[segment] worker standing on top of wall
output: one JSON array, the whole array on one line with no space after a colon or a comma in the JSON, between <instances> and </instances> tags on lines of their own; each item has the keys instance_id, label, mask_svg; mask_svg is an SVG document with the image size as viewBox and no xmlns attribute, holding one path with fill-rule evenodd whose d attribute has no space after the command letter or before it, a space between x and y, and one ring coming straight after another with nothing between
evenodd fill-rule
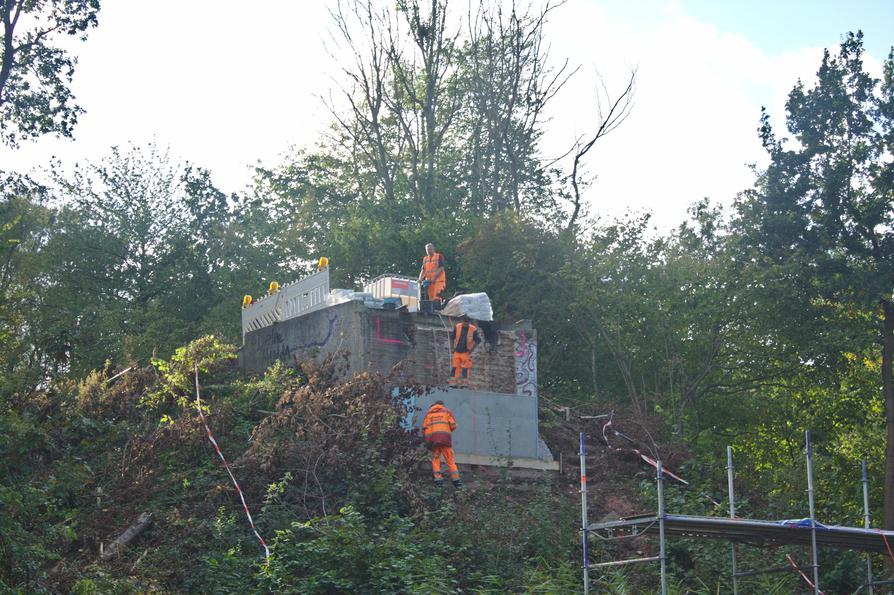
<instances>
[{"instance_id":1,"label":"worker standing on top of wall","mask_svg":"<svg viewBox=\"0 0 894 595\"><path fill-rule=\"evenodd\" d=\"M418 279L420 284L428 284L422 296L423 304L423 310L431 313L432 303L436 301L440 303L441 299L440 295L446 288L446 282L445 263L443 255L437 252L433 244L429 243L425 245L426 253Z\"/></svg>"},{"instance_id":2,"label":"worker standing on top of wall","mask_svg":"<svg viewBox=\"0 0 894 595\"><path fill-rule=\"evenodd\" d=\"M433 450L432 467L435 485L440 486L444 483L441 471L441 456L445 459L452 483L456 489L461 489L462 485L452 446L452 433L457 427L456 421L451 411L439 400L430 407L422 423L422 431L425 444Z\"/></svg>"},{"instance_id":3,"label":"worker standing on top of wall","mask_svg":"<svg viewBox=\"0 0 894 595\"><path fill-rule=\"evenodd\" d=\"M452 352L453 350L451 377L448 382L452 384L458 383L468 386L470 381L472 362L471 354L481 341L477 327L471 323L468 315L463 315L460 323L456 324L455 329L451 334Z\"/></svg>"}]
</instances>

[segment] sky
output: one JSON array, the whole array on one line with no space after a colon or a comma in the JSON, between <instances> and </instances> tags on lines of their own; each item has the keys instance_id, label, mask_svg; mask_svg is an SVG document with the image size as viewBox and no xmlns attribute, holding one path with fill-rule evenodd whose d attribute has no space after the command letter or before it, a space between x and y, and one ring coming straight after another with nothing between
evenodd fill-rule
<instances>
[{"instance_id":1,"label":"sky","mask_svg":"<svg viewBox=\"0 0 894 595\"><path fill-rule=\"evenodd\" d=\"M566 60L581 68L548 109L543 155L556 158L596 126L597 82L603 80L610 94L622 90L632 68L638 73L633 109L625 123L593 148L585 165L594 180L584 195L591 214L606 218L647 210L660 230L676 226L685 218L688 206L704 197L726 205L754 180L749 164L763 165L766 160L756 133L761 106L767 106L777 130L783 130L785 97L799 78L810 84L825 48L835 49L847 30L864 30L868 69L878 74L893 41L894 1L768 0L735 1L729 0L569 0L553 12L545 33L555 65ZM248 5L227 0L108 0L103 3L98 25L86 42L72 46L79 61L72 87L85 112L75 130L75 140L46 137L16 149L0 148L0 169L32 170L56 156L65 163L101 159L111 146L154 141L169 147L172 155L209 169L217 186L230 193L248 187L255 164L275 165L293 148L312 148L332 119L322 101L340 82L338 63L330 56L331 2L259 0Z\"/></svg>"}]
</instances>

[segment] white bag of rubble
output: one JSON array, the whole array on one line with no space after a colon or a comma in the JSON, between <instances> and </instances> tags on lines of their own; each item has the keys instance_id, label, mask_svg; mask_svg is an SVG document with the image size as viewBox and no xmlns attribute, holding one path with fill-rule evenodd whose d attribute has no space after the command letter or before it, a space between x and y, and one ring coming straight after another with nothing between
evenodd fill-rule
<instances>
[{"instance_id":1,"label":"white bag of rubble","mask_svg":"<svg viewBox=\"0 0 894 595\"><path fill-rule=\"evenodd\" d=\"M443 316L458 317L466 315L475 320L489 321L493 321L493 314L490 300L486 293L476 293L472 294L464 294L458 295L451 299L447 304L440 312Z\"/></svg>"}]
</instances>

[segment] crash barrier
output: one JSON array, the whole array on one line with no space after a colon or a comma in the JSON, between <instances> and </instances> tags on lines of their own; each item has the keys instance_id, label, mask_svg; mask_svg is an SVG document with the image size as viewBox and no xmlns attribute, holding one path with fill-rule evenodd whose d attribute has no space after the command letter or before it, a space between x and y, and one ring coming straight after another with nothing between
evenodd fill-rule
<instances>
[{"instance_id":1,"label":"crash barrier","mask_svg":"<svg viewBox=\"0 0 894 595\"><path fill-rule=\"evenodd\" d=\"M248 332L260 329L304 314L324 307L330 292L329 281L329 269L327 268L281 287L277 293L265 296L257 300L248 308L242 309L242 323L243 341Z\"/></svg>"}]
</instances>

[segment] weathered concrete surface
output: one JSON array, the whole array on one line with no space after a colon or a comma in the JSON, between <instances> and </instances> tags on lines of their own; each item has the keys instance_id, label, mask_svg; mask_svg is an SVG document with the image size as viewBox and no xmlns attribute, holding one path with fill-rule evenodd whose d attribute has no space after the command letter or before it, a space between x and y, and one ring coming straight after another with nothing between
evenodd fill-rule
<instances>
[{"instance_id":1,"label":"weathered concrete surface","mask_svg":"<svg viewBox=\"0 0 894 595\"><path fill-rule=\"evenodd\" d=\"M247 333L244 345L240 352L240 364L245 371L260 373L277 360L290 362L295 358L321 357L334 351L343 350L349 354L349 373L370 370L386 373L394 371L403 382L434 386L447 386L451 373L450 327L456 322L445 318L402 312L369 309L357 302L346 302ZM533 396L537 394L536 351L537 345L536 332L526 324L504 325L496 323L482 329L485 340L473 353L472 388L484 391Z\"/></svg>"},{"instance_id":2,"label":"weathered concrete surface","mask_svg":"<svg viewBox=\"0 0 894 595\"><path fill-rule=\"evenodd\" d=\"M348 302L303 315L246 334L244 344L239 353L239 363L243 370L260 374L278 360L289 363L308 358L319 357L328 353L343 350L350 354L350 372L366 368L362 356L364 351L362 342L363 334L359 312L367 309L362 304Z\"/></svg>"},{"instance_id":3,"label":"weathered concrete surface","mask_svg":"<svg viewBox=\"0 0 894 595\"><path fill-rule=\"evenodd\" d=\"M453 435L453 445L459 462L478 464L532 466L536 468L553 469L559 468L546 446L539 437L537 403L536 397L447 388L435 390L429 394L417 396L414 403L411 422L413 426L419 428L427 410L436 401L441 400L454 414L457 420L457 428Z\"/></svg>"},{"instance_id":4,"label":"weathered concrete surface","mask_svg":"<svg viewBox=\"0 0 894 595\"><path fill-rule=\"evenodd\" d=\"M456 322L446 318L403 312L369 309L361 303L352 301L312 312L247 333L240 354L240 365L244 371L261 373L278 360L290 363L295 359L318 358L339 351L347 352L347 374L370 370L387 374L394 371L400 383L447 387L451 369L450 327ZM454 438L458 462L470 464L525 467L533 469L559 469L539 435L537 392L537 336L529 323L481 325L485 341L473 352L472 389L438 388L431 394L419 397L416 405L423 410L415 421L418 426L424 413L435 400L441 399L453 410L459 426Z\"/></svg>"}]
</instances>

